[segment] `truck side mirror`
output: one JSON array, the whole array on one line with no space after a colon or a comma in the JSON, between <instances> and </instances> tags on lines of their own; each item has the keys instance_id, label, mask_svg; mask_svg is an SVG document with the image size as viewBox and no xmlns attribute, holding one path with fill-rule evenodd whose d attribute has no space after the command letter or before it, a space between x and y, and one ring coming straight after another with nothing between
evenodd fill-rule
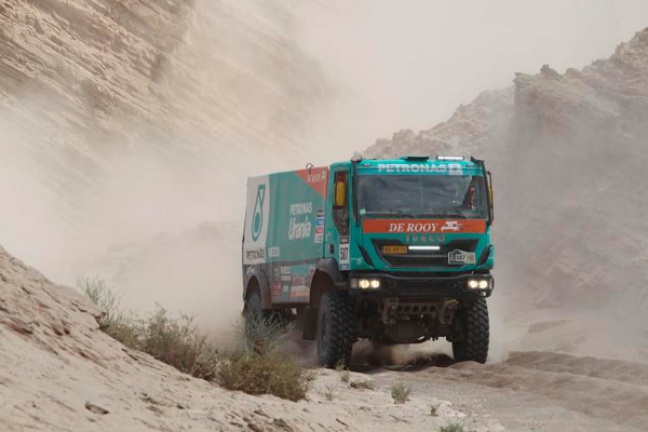
<instances>
[{"instance_id":1,"label":"truck side mirror","mask_svg":"<svg viewBox=\"0 0 648 432\"><path fill-rule=\"evenodd\" d=\"M346 184L342 181L338 181L335 185L335 197L334 204L336 208L343 207L346 203Z\"/></svg>"}]
</instances>

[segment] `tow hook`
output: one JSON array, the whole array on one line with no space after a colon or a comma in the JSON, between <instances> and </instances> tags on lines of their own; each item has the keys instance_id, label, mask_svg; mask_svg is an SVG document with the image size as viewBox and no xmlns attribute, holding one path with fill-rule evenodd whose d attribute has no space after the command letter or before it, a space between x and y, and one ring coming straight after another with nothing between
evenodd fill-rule
<instances>
[{"instance_id":1,"label":"tow hook","mask_svg":"<svg viewBox=\"0 0 648 432\"><path fill-rule=\"evenodd\" d=\"M459 307L459 301L452 299L454 300L449 300L444 302L441 306L439 313L439 320L440 324L444 325L453 321L454 314Z\"/></svg>"}]
</instances>

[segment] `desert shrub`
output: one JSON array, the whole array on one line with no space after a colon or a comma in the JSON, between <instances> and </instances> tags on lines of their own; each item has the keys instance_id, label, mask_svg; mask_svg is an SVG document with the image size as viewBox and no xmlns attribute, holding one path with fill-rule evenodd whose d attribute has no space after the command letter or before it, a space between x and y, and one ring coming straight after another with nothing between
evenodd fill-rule
<instances>
[{"instance_id":1,"label":"desert shrub","mask_svg":"<svg viewBox=\"0 0 648 432\"><path fill-rule=\"evenodd\" d=\"M375 386L374 382L369 380L354 380L349 382L350 387L360 390L373 390Z\"/></svg>"},{"instance_id":2,"label":"desert shrub","mask_svg":"<svg viewBox=\"0 0 648 432\"><path fill-rule=\"evenodd\" d=\"M462 423L458 422L451 422L446 425L442 426L438 429L438 432L463 432L465 431L464 426Z\"/></svg>"},{"instance_id":3,"label":"desert shrub","mask_svg":"<svg viewBox=\"0 0 648 432\"><path fill-rule=\"evenodd\" d=\"M146 319L138 319L131 313L120 310L120 299L102 280L96 278L78 280L78 286L103 313L99 321L100 329L129 348L142 351L161 361L195 377L210 380L215 379L218 360L218 351L214 344L210 343L194 326L192 317L181 315L177 317L170 316L165 309L160 307Z\"/></svg>"},{"instance_id":4,"label":"desert shrub","mask_svg":"<svg viewBox=\"0 0 648 432\"><path fill-rule=\"evenodd\" d=\"M402 383L397 383L391 386L391 394L395 404L403 404L409 400L409 396L411 392L410 388Z\"/></svg>"},{"instance_id":5,"label":"desert shrub","mask_svg":"<svg viewBox=\"0 0 648 432\"><path fill-rule=\"evenodd\" d=\"M249 320L239 331L240 347L232 352L219 352L214 344L198 331L193 323L193 317L185 315L173 316L161 307L145 319L139 319L120 309L120 299L101 279L80 279L77 284L103 313L99 323L102 330L128 347L145 352L157 359L195 377L210 380L217 379L223 387L252 394L271 394L286 399L296 401L305 397L312 375L293 360L280 352L279 346L286 332L285 324L277 320Z\"/></svg>"},{"instance_id":6,"label":"desert shrub","mask_svg":"<svg viewBox=\"0 0 648 432\"><path fill-rule=\"evenodd\" d=\"M115 339L132 349L140 349L138 333L138 322L132 314L122 311L120 305L121 300L103 280L96 278L86 278L77 280L77 285L84 293L102 312L102 316L99 321L100 329Z\"/></svg>"},{"instance_id":7,"label":"desert shrub","mask_svg":"<svg viewBox=\"0 0 648 432\"><path fill-rule=\"evenodd\" d=\"M218 376L220 384L227 389L236 390L255 395L266 394L272 394L281 398L296 401L304 398L308 389L309 378L304 368L290 358L276 350L259 353L242 350L238 350L223 355L221 364L218 370Z\"/></svg>"},{"instance_id":8,"label":"desert shrub","mask_svg":"<svg viewBox=\"0 0 648 432\"><path fill-rule=\"evenodd\" d=\"M166 310L159 307L148 319L139 322L138 332L139 336L140 349L157 359L195 377L210 380L215 379L219 355L218 351L214 344L208 342L206 336L200 334L193 324L193 318L185 315L176 318L169 316Z\"/></svg>"},{"instance_id":9,"label":"desert shrub","mask_svg":"<svg viewBox=\"0 0 648 432\"><path fill-rule=\"evenodd\" d=\"M248 317L245 322L238 330L238 338L241 349L246 352L253 352L260 354L274 352L278 350L287 333L287 326L281 319L276 316L272 315L268 317L260 316Z\"/></svg>"}]
</instances>

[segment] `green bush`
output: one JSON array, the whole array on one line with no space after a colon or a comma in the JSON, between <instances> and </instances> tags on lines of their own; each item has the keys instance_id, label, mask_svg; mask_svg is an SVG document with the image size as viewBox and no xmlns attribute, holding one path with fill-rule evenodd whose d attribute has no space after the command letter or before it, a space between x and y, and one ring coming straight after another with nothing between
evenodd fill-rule
<instances>
[{"instance_id":1,"label":"green bush","mask_svg":"<svg viewBox=\"0 0 648 432\"><path fill-rule=\"evenodd\" d=\"M99 322L100 329L129 348L147 353L159 360L195 377L210 380L215 379L218 361L218 351L215 345L207 341L206 337L200 334L193 324L193 318L188 316L172 317L168 315L166 310L159 308L151 316L144 320L135 318L132 314L120 310L120 298L100 279L79 279L78 285L96 306L104 312Z\"/></svg>"},{"instance_id":2,"label":"green bush","mask_svg":"<svg viewBox=\"0 0 648 432\"><path fill-rule=\"evenodd\" d=\"M284 323L274 320L249 320L239 332L240 348L231 352L222 353L195 328L192 317L186 315L170 316L166 310L160 307L146 319L139 319L120 309L120 299L101 279L80 279L77 286L104 312L99 324L102 330L131 349L142 351L161 361L195 377L210 380L217 379L223 387L252 394L271 394L288 400L297 401L305 397L311 375L302 367L279 351L279 346L286 332Z\"/></svg>"},{"instance_id":3,"label":"green bush","mask_svg":"<svg viewBox=\"0 0 648 432\"><path fill-rule=\"evenodd\" d=\"M409 396L412 390L407 386L401 383L396 383L391 388L391 394L395 404L403 404L409 400Z\"/></svg>"},{"instance_id":4,"label":"green bush","mask_svg":"<svg viewBox=\"0 0 648 432\"><path fill-rule=\"evenodd\" d=\"M462 423L457 422L453 422L451 423L446 424L448 425L443 426L438 429L438 432L463 432L465 431L464 426Z\"/></svg>"},{"instance_id":5,"label":"green bush","mask_svg":"<svg viewBox=\"0 0 648 432\"><path fill-rule=\"evenodd\" d=\"M308 389L309 378L304 369L290 358L276 351L265 352L261 354L254 352L247 352L243 350L238 350L224 355L218 371L219 383L224 387L231 390L236 390L255 395L266 394L272 394L281 398L296 401L304 398Z\"/></svg>"}]
</instances>

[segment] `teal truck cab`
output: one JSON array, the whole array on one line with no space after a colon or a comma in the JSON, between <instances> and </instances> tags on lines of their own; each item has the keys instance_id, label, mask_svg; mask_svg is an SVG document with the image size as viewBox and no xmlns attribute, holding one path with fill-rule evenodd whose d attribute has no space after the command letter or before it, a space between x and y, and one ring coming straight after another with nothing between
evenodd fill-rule
<instances>
[{"instance_id":1,"label":"teal truck cab","mask_svg":"<svg viewBox=\"0 0 648 432\"><path fill-rule=\"evenodd\" d=\"M247 323L260 320L295 321L305 339L317 341L319 364L330 367L349 363L354 342L362 338L381 344L411 344L444 337L452 343L455 360L485 362L488 354L489 324L486 299L495 287L491 273L495 256L490 232L493 219L493 198L490 175L483 161L458 157L413 157L389 160L355 160L249 179L243 245L243 294Z\"/></svg>"}]
</instances>

